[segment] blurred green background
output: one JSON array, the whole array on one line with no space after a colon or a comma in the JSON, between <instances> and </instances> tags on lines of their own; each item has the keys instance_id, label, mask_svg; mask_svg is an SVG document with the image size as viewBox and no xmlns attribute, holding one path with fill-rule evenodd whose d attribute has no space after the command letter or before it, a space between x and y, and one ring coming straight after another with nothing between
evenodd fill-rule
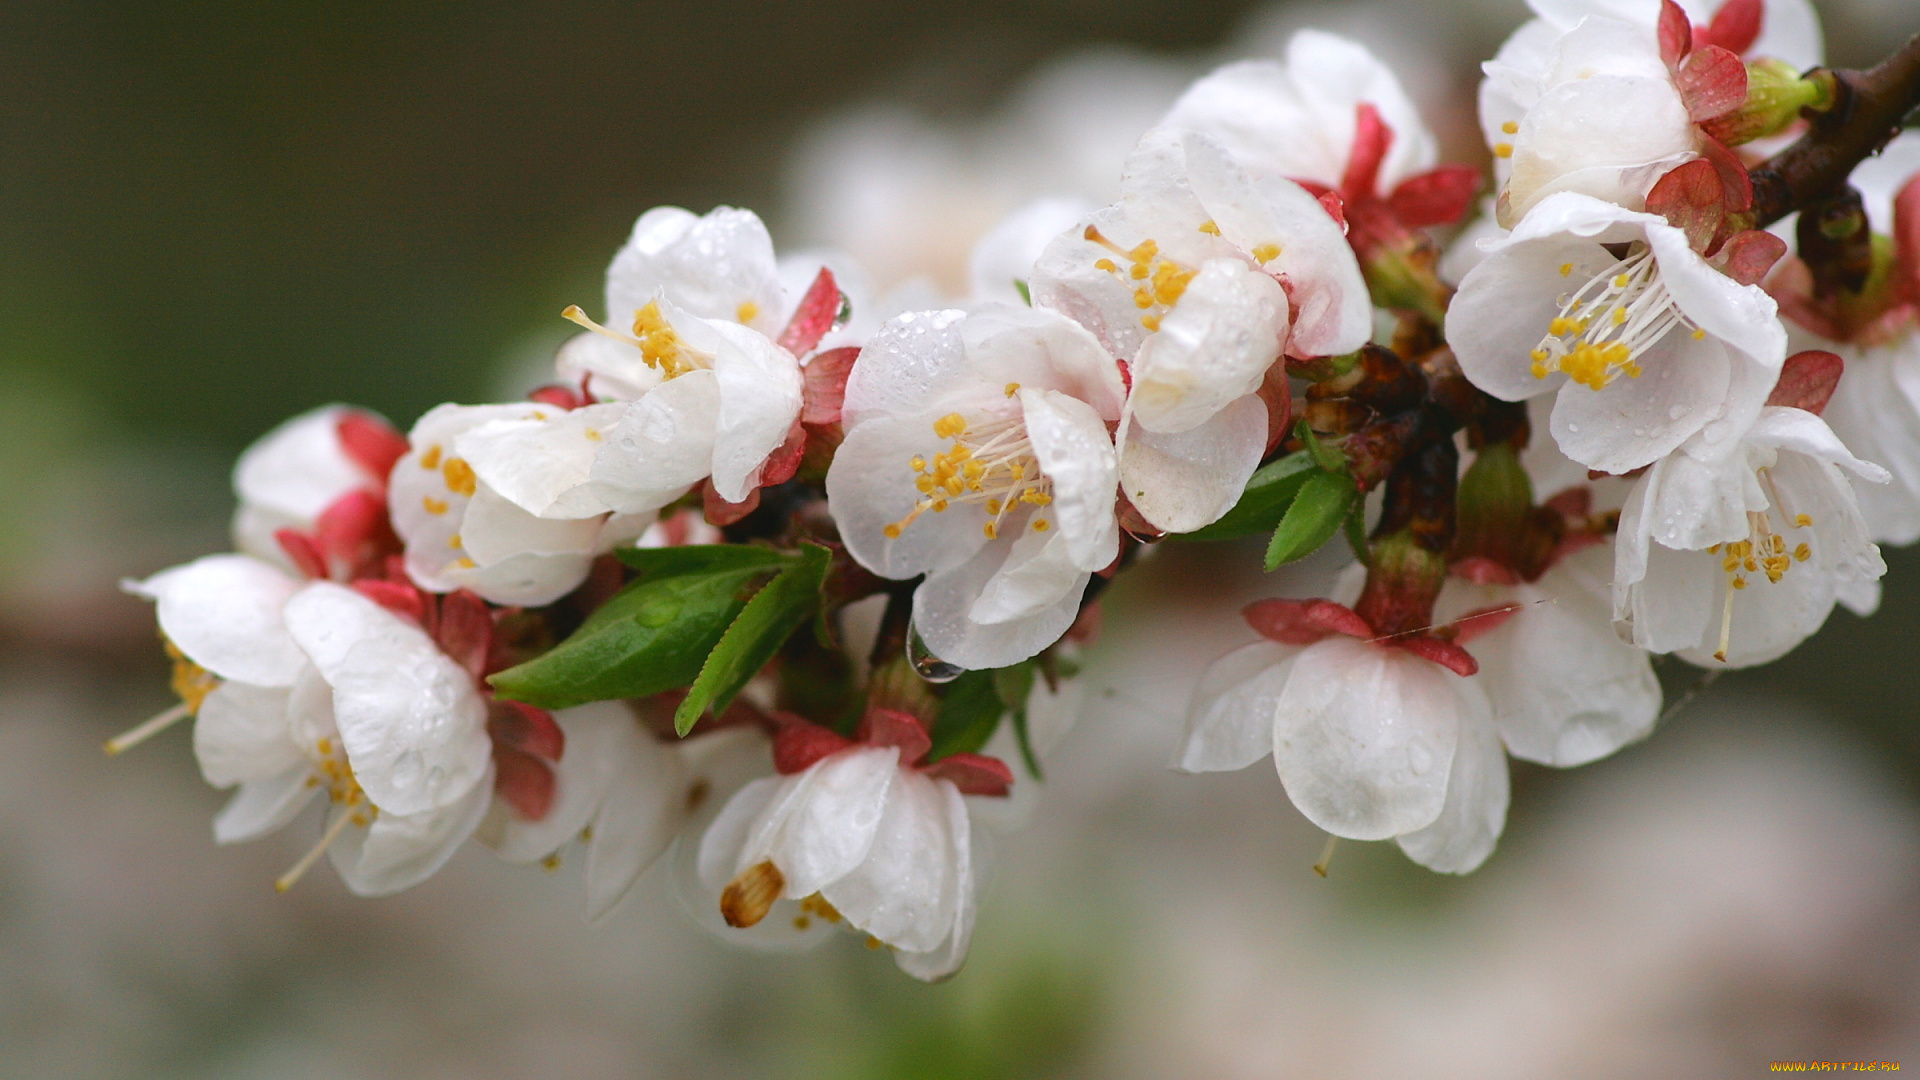
<instances>
[{"instance_id":1,"label":"blurred green background","mask_svg":"<svg viewBox=\"0 0 1920 1080\"><path fill-rule=\"evenodd\" d=\"M232 455L285 416L337 399L376 407L402 427L437 401L483 401L566 337L563 305L596 307L604 265L640 211L660 203L761 208L781 241L812 241L792 163L821 116L881 105L954 130L994 121L1022 79L1063 52L1113 45L1168 68L1265 48L1272 26L1316 23L1399 38L1439 71L1416 87L1449 148L1473 161L1473 68L1525 14L1518 0L1275 7L1231 0L976 0L654 3L161 3L16 0L0 10L0 767L0 1076L482 1076L1749 1075L1774 1056L1895 1054L1915 1033L1920 693L1910 672L1920 631L1920 557L1891 551L1883 613L1865 622L1844 614L1784 662L1722 680L1648 744L1577 775L1517 766L1513 826L1493 864L1466 882L1425 873L1382 845L1347 845L1328 884L1300 873L1319 848L1262 768L1237 777L1168 778L1158 768L1193 670L1142 661L1192 589L1261 589L1182 556L1115 594L1109 626L1136 621L1089 674L1091 707L1035 836L1010 838L970 966L956 983L927 990L857 949L775 960L725 951L687 924L657 880L608 925L578 926L573 884L499 867L474 852L406 898L355 903L319 874L286 902L261 887L306 840L215 851L203 831L216 796L201 788L182 739L107 767L96 742L163 697L149 614L112 583L222 545ZM1920 26L1911 0L1820 4L1835 62L1868 64ZM1591 1029L1551 1012L1554 988L1591 998Z\"/></svg>"}]
</instances>

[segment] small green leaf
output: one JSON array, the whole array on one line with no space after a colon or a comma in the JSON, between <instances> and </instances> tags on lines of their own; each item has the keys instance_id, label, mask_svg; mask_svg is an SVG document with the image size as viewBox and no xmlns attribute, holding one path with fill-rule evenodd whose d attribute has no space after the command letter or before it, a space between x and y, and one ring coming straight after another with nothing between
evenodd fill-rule
<instances>
[{"instance_id":1,"label":"small green leaf","mask_svg":"<svg viewBox=\"0 0 1920 1080\"><path fill-rule=\"evenodd\" d=\"M616 554L628 566L638 571L641 580L653 580L680 575L753 569L780 568L792 562L795 556L766 547L740 544L713 544L617 549Z\"/></svg>"},{"instance_id":2,"label":"small green leaf","mask_svg":"<svg viewBox=\"0 0 1920 1080\"><path fill-rule=\"evenodd\" d=\"M816 545L804 545L799 560L789 564L748 601L716 643L675 714L675 730L684 737L705 712L721 712L755 674L768 663L791 634L809 621L820 605L820 589L831 557L827 549Z\"/></svg>"},{"instance_id":3,"label":"small green leaf","mask_svg":"<svg viewBox=\"0 0 1920 1080\"><path fill-rule=\"evenodd\" d=\"M538 657L489 678L499 695L548 708L564 708L592 701L645 696L690 684L697 676L708 655L749 598L754 586L775 568L762 564L634 581L626 586L562 643Z\"/></svg>"},{"instance_id":4,"label":"small green leaf","mask_svg":"<svg viewBox=\"0 0 1920 1080\"><path fill-rule=\"evenodd\" d=\"M1027 281L1020 279L1014 279L1013 284L1025 304L1031 308L1032 302L1029 285Z\"/></svg>"},{"instance_id":5,"label":"small green leaf","mask_svg":"<svg viewBox=\"0 0 1920 1080\"><path fill-rule=\"evenodd\" d=\"M1344 524L1345 536L1357 559L1363 564L1368 563L1370 558L1369 550L1365 535L1365 499L1356 498L1346 517Z\"/></svg>"},{"instance_id":6,"label":"small green leaf","mask_svg":"<svg viewBox=\"0 0 1920 1080\"><path fill-rule=\"evenodd\" d=\"M1206 527L1179 537L1188 540L1226 540L1268 531L1277 525L1301 487L1317 469L1309 453L1303 450L1274 461L1262 467L1251 476L1238 503L1222 517Z\"/></svg>"},{"instance_id":7,"label":"small green leaf","mask_svg":"<svg viewBox=\"0 0 1920 1080\"><path fill-rule=\"evenodd\" d=\"M1042 779L1041 769L1029 739L1027 705L1036 680L1037 666L1035 662L1030 661L996 670L996 687L1011 716L1017 742L1029 774L1036 779Z\"/></svg>"},{"instance_id":8,"label":"small green leaf","mask_svg":"<svg viewBox=\"0 0 1920 1080\"><path fill-rule=\"evenodd\" d=\"M1341 525L1358 494L1351 480L1345 476L1322 471L1313 473L1305 482L1274 532L1267 551L1265 565L1268 571L1311 554L1327 541Z\"/></svg>"},{"instance_id":9,"label":"small green leaf","mask_svg":"<svg viewBox=\"0 0 1920 1080\"><path fill-rule=\"evenodd\" d=\"M1346 461L1342 453L1321 441L1304 419L1296 423L1295 434L1303 444L1304 451L1317 466L1326 472L1344 474L1346 470Z\"/></svg>"},{"instance_id":10,"label":"small green leaf","mask_svg":"<svg viewBox=\"0 0 1920 1080\"><path fill-rule=\"evenodd\" d=\"M946 686L932 734L933 745L927 757L931 762L961 752L976 752L988 742L1007 709L997 687L997 672L993 670L966 671Z\"/></svg>"}]
</instances>

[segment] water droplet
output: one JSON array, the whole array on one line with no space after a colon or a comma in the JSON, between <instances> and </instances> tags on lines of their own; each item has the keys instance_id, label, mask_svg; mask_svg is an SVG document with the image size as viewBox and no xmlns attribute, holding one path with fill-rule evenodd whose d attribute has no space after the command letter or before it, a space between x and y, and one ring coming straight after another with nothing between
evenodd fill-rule
<instances>
[{"instance_id":1,"label":"water droplet","mask_svg":"<svg viewBox=\"0 0 1920 1080\"><path fill-rule=\"evenodd\" d=\"M1679 420L1690 411L1687 406L1680 404L1674 404L1669 407L1668 414L1670 419L1675 420Z\"/></svg>"},{"instance_id":2,"label":"water droplet","mask_svg":"<svg viewBox=\"0 0 1920 1080\"><path fill-rule=\"evenodd\" d=\"M907 653L915 671L920 677L929 682L939 684L951 682L965 672L964 668L947 662L932 654L915 631L908 636Z\"/></svg>"},{"instance_id":3,"label":"water droplet","mask_svg":"<svg viewBox=\"0 0 1920 1080\"><path fill-rule=\"evenodd\" d=\"M1434 763L1432 750L1423 743L1416 742L1409 745L1407 752L1409 765L1414 775L1423 775L1430 771Z\"/></svg>"},{"instance_id":4,"label":"water droplet","mask_svg":"<svg viewBox=\"0 0 1920 1080\"><path fill-rule=\"evenodd\" d=\"M1647 429L1640 427L1633 428L1633 436L1637 438L1643 438L1647 437Z\"/></svg>"},{"instance_id":5,"label":"water droplet","mask_svg":"<svg viewBox=\"0 0 1920 1080\"><path fill-rule=\"evenodd\" d=\"M1573 423L1568 423L1567 428L1570 433L1578 433L1580 429L1578 425Z\"/></svg>"},{"instance_id":6,"label":"water droplet","mask_svg":"<svg viewBox=\"0 0 1920 1080\"><path fill-rule=\"evenodd\" d=\"M838 310L831 325L831 329L836 331L844 327L852 318L853 310L850 298L842 293Z\"/></svg>"},{"instance_id":7,"label":"water droplet","mask_svg":"<svg viewBox=\"0 0 1920 1080\"><path fill-rule=\"evenodd\" d=\"M665 626L674 621L680 613L681 605L676 601L664 598L659 598L641 607L634 617L641 625L654 628Z\"/></svg>"}]
</instances>

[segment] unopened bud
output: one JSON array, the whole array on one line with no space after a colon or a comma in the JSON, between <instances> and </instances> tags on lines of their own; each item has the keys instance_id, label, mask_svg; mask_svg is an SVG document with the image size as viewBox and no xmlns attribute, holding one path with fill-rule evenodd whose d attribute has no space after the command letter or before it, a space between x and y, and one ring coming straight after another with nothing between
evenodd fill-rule
<instances>
[{"instance_id":1,"label":"unopened bud","mask_svg":"<svg viewBox=\"0 0 1920 1080\"><path fill-rule=\"evenodd\" d=\"M743 872L726 886L720 900L721 913L728 925L737 928L753 927L764 918L780 895L785 883L784 874L770 861L762 861Z\"/></svg>"},{"instance_id":2,"label":"unopened bud","mask_svg":"<svg viewBox=\"0 0 1920 1080\"><path fill-rule=\"evenodd\" d=\"M1709 135L1730 146L1777 134L1794 122L1804 109L1824 111L1832 106L1836 98L1834 75L1825 69L1817 69L1803 76L1789 64L1776 59L1764 59L1748 63L1747 97L1741 105L1721 115L1702 122L1701 126Z\"/></svg>"}]
</instances>

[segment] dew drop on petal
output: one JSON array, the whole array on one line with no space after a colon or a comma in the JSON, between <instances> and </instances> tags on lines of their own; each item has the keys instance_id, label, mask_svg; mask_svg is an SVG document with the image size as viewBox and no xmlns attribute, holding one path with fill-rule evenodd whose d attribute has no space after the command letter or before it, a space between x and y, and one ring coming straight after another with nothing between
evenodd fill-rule
<instances>
[{"instance_id":1,"label":"dew drop on petal","mask_svg":"<svg viewBox=\"0 0 1920 1080\"><path fill-rule=\"evenodd\" d=\"M1576 433L1580 430L1578 425L1573 423L1568 423L1567 428L1570 433Z\"/></svg>"},{"instance_id":2,"label":"dew drop on petal","mask_svg":"<svg viewBox=\"0 0 1920 1080\"><path fill-rule=\"evenodd\" d=\"M1407 752L1409 766L1414 775L1424 775L1432 769L1434 762L1434 758L1431 749L1422 742L1415 742L1409 745Z\"/></svg>"},{"instance_id":3,"label":"dew drop on petal","mask_svg":"<svg viewBox=\"0 0 1920 1080\"><path fill-rule=\"evenodd\" d=\"M917 632L908 635L907 654L917 675L929 682L939 684L951 682L965 672L964 668L947 662L932 654L921 640Z\"/></svg>"},{"instance_id":4,"label":"dew drop on petal","mask_svg":"<svg viewBox=\"0 0 1920 1080\"><path fill-rule=\"evenodd\" d=\"M1689 408L1681 404L1674 404L1669 406L1668 415L1671 420L1679 420L1689 412Z\"/></svg>"}]
</instances>

